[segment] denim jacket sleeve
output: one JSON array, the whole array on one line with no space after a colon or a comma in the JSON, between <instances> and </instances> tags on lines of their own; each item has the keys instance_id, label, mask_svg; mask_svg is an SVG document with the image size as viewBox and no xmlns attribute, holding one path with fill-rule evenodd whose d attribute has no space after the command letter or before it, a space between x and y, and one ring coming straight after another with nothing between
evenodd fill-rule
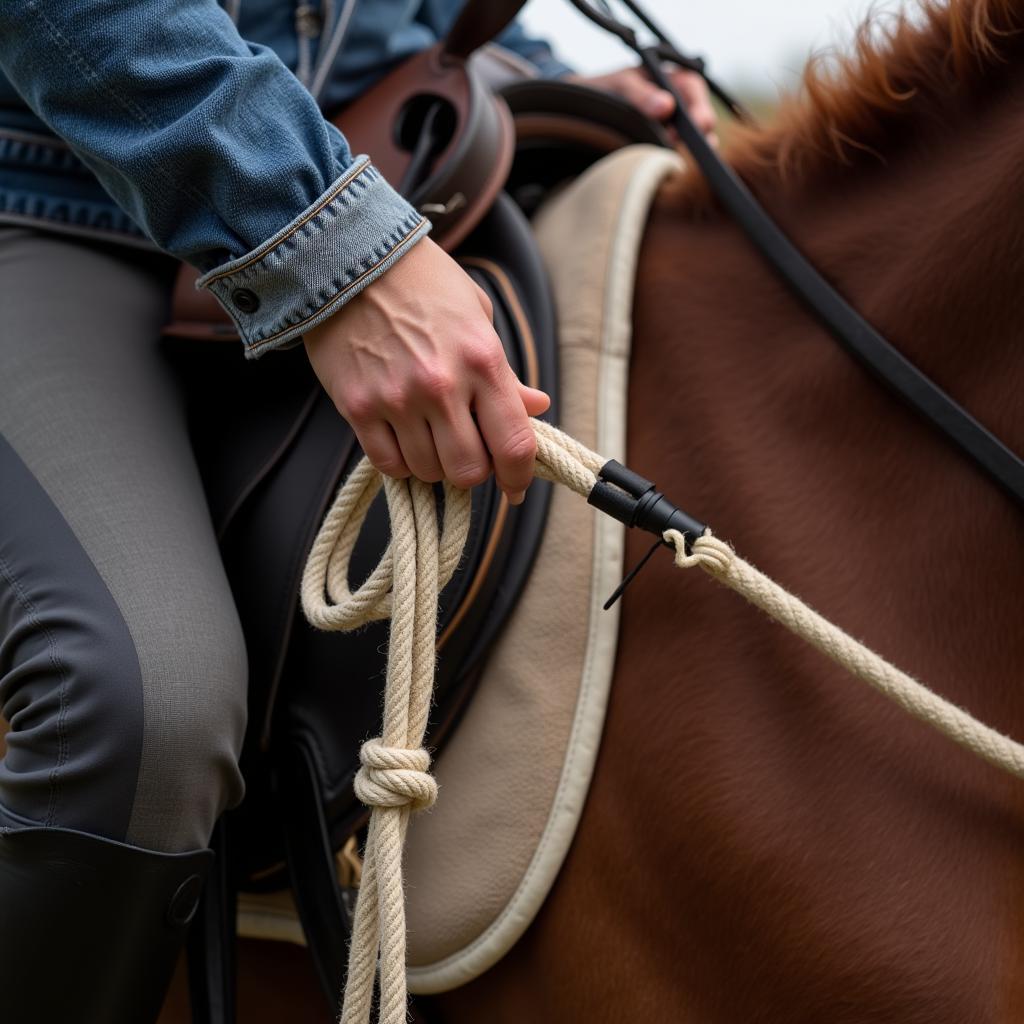
<instances>
[{"instance_id":1,"label":"denim jacket sleeve","mask_svg":"<svg viewBox=\"0 0 1024 1024\"><path fill-rule=\"evenodd\" d=\"M310 95L269 48L245 42L215 0L6 0L0 4L0 65L31 108L74 149L119 204L161 248L206 272L199 283L214 293L238 325L249 357L285 344L324 319L383 272L429 230L429 224L394 191L365 157L354 158L344 137L324 119Z\"/></svg>"}]
</instances>

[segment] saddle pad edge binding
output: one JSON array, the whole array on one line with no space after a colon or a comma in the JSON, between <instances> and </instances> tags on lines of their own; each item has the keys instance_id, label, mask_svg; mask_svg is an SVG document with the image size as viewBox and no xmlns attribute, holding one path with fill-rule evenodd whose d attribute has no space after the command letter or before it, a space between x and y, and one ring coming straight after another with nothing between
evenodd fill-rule
<instances>
[{"instance_id":1,"label":"saddle pad edge binding","mask_svg":"<svg viewBox=\"0 0 1024 1024\"><path fill-rule=\"evenodd\" d=\"M485 893L462 894L462 904L483 906L475 921L478 932L466 941L452 941L443 956L436 935L447 930L443 908L457 897L450 891L436 896L436 883L425 885L430 874L455 879L467 877L466 853L459 855L459 841L443 860L437 857L445 843L430 840L429 831L443 827L439 808L410 831L408 858L410 943L408 979L411 992L425 994L445 991L472 980L500 959L528 927L550 891L573 838L582 811L600 741L617 643L617 613L601 611L603 600L621 578L624 546L624 528L610 519L594 517L588 508L583 514L593 519L594 540L586 618L587 644L577 688L568 743L544 826L528 854L516 886L497 909ZM637 254L650 205L663 179L684 167L680 156L648 145L623 149L597 164L556 200L540 219L537 235L552 270L562 336L579 340L589 329L568 309L574 304L566 289L580 284L579 265L599 251L605 259L585 272L604 297L598 328L589 331L600 339L596 372L595 421L577 425L568 367L563 364L563 426L605 451L625 456L625 419L632 298ZM522 644L513 618L480 686L501 686L501 654ZM446 769L473 728L468 720L438 764L438 779L446 786ZM599 221L613 237L600 245L583 230L567 231L566 216L586 221L590 232ZM543 563L539 563L527 590L543 585ZM579 205L574 213L566 214L571 201ZM465 940L465 914L453 914L462 921ZM467 874L480 878L480 868ZM599 219L593 211L603 206Z\"/></svg>"}]
</instances>

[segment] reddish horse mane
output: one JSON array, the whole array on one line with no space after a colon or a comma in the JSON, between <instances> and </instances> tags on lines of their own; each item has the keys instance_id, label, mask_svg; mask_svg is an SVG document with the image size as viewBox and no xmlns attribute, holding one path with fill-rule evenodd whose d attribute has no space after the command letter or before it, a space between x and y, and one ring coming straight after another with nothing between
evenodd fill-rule
<instances>
[{"instance_id":1,"label":"reddish horse mane","mask_svg":"<svg viewBox=\"0 0 1024 1024\"><path fill-rule=\"evenodd\" d=\"M844 51L832 48L813 55L804 69L800 89L785 98L769 124L762 128L740 126L733 131L725 153L738 174L754 185L766 174L793 183L853 162L858 153L880 160L885 143L907 127L908 120L926 106L946 105L952 95L968 96L1024 42L1024 4L1017 0L917 0L898 12L876 10L859 27L852 48ZM708 195L693 175L693 190Z\"/></svg>"}]
</instances>

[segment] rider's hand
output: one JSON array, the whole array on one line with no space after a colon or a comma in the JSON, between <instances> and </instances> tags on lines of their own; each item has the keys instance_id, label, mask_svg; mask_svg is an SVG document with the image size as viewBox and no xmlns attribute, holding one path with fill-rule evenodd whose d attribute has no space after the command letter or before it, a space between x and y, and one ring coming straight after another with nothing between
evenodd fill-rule
<instances>
[{"instance_id":1,"label":"rider's hand","mask_svg":"<svg viewBox=\"0 0 1024 1024\"><path fill-rule=\"evenodd\" d=\"M604 75L590 77L572 76L568 80L612 93L626 100L654 121L667 122L675 110L675 100L669 92L655 85L640 67L634 66ZM715 133L716 117L706 84L697 73L676 68L668 72L673 84L684 100L689 114L698 128L714 144L718 144Z\"/></svg>"},{"instance_id":2,"label":"rider's hand","mask_svg":"<svg viewBox=\"0 0 1024 1024\"><path fill-rule=\"evenodd\" d=\"M485 481L493 468L499 485L513 504L520 503L533 475L535 439L528 417L547 410L548 396L517 381L491 323L491 305L486 295L438 245L424 238L384 274L330 318L305 334L305 347L314 371L342 415L348 420L367 456L380 471L395 478L413 475L431 483L445 478L463 489Z\"/></svg>"}]
</instances>

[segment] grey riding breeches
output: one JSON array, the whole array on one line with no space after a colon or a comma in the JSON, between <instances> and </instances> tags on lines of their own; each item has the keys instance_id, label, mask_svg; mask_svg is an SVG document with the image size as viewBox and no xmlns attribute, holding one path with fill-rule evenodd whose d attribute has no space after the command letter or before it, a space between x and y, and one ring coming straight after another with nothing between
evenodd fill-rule
<instances>
[{"instance_id":1,"label":"grey riding breeches","mask_svg":"<svg viewBox=\"0 0 1024 1024\"><path fill-rule=\"evenodd\" d=\"M173 374L157 341L169 294L169 260L14 228L0 228L0 714L10 727L0 771L0 830L36 825L70 828L166 853L205 847L218 814L242 798L238 760L245 723L247 667L243 637L215 541Z\"/></svg>"}]
</instances>

